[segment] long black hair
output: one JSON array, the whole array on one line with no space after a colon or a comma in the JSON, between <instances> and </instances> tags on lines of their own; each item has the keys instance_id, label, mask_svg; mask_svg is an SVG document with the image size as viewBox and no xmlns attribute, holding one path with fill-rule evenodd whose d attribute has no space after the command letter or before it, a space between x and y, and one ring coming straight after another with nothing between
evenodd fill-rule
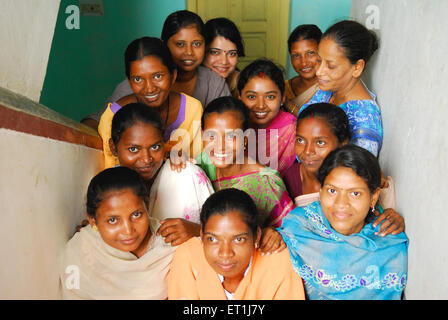
<instances>
[{"instance_id":1,"label":"long black hair","mask_svg":"<svg viewBox=\"0 0 448 320\"><path fill-rule=\"evenodd\" d=\"M125 72L128 79L130 78L130 66L132 62L143 59L146 56L154 56L160 59L162 63L166 66L172 75L176 67L170 52L167 46L160 39L152 37L143 37L135 40L130 43L127 48L124 55L125 68Z\"/></svg>"},{"instance_id":2,"label":"long black hair","mask_svg":"<svg viewBox=\"0 0 448 320\"><path fill-rule=\"evenodd\" d=\"M375 33L356 21L344 20L334 24L327 29L322 36L322 39L329 38L335 41L344 51L345 55L352 64L355 64L358 60L363 59L367 65L367 63L373 54L378 48L379 46L377 37Z\"/></svg>"},{"instance_id":3,"label":"long black hair","mask_svg":"<svg viewBox=\"0 0 448 320\"><path fill-rule=\"evenodd\" d=\"M374 193L381 185L381 171L379 163L375 156L364 148L352 144L348 144L330 152L324 160L317 173L317 178L322 187L326 178L334 168L343 167L352 169L357 175L365 181L369 189L370 193Z\"/></svg>"},{"instance_id":4,"label":"long black hair","mask_svg":"<svg viewBox=\"0 0 448 320\"><path fill-rule=\"evenodd\" d=\"M209 196L209 197L204 203L201 210L200 218L202 231L204 231L207 222L211 216L218 214L223 216L232 211L237 211L241 213L244 221L252 232L254 237L257 233L258 227L258 210L252 198L244 191L233 188L229 188L220 190Z\"/></svg>"},{"instance_id":5,"label":"long black hair","mask_svg":"<svg viewBox=\"0 0 448 320\"><path fill-rule=\"evenodd\" d=\"M116 147L124 131L131 127L136 123L139 122L152 125L155 128L159 130L162 136L164 131L164 126L160 117L158 113L152 108L144 104L140 103L131 103L124 106L117 111L114 116L112 120L111 139Z\"/></svg>"},{"instance_id":6,"label":"long black hair","mask_svg":"<svg viewBox=\"0 0 448 320\"><path fill-rule=\"evenodd\" d=\"M291 33L288 39L288 51L291 51L291 47L294 42L301 40L313 40L318 44L319 44L322 34L322 32L318 26L313 24L304 24L296 27Z\"/></svg>"},{"instance_id":7,"label":"long black hair","mask_svg":"<svg viewBox=\"0 0 448 320\"><path fill-rule=\"evenodd\" d=\"M204 37L206 46L209 46L210 44L216 37L221 36L235 44L237 51L239 57L244 57L245 55L244 47L242 38L238 28L233 21L223 17L209 20L205 23L204 28Z\"/></svg>"},{"instance_id":8,"label":"long black hair","mask_svg":"<svg viewBox=\"0 0 448 320\"><path fill-rule=\"evenodd\" d=\"M351 136L349 122L348 118L345 112L339 107L335 105L328 103L316 103L310 105L306 108L298 115L297 122L297 128L301 121L308 118L317 117L323 119L327 124L331 130L333 134L337 137L339 144L349 141Z\"/></svg>"},{"instance_id":9,"label":"long black hair","mask_svg":"<svg viewBox=\"0 0 448 320\"><path fill-rule=\"evenodd\" d=\"M200 16L193 12L186 10L180 10L172 13L166 17L162 30L161 38L164 43L167 43L169 38L178 32L181 29L193 25L195 26L198 33L204 37L204 24Z\"/></svg>"},{"instance_id":10,"label":"long black hair","mask_svg":"<svg viewBox=\"0 0 448 320\"><path fill-rule=\"evenodd\" d=\"M240 94L245 86L253 77L262 75L268 77L276 84L280 91L283 97L285 90L285 82L283 73L282 69L278 66L272 61L268 59L264 58L259 58L248 65L242 70L240 74L238 79L237 88Z\"/></svg>"},{"instance_id":11,"label":"long black hair","mask_svg":"<svg viewBox=\"0 0 448 320\"><path fill-rule=\"evenodd\" d=\"M248 109L241 100L238 99L231 96L222 96L224 97L219 97L211 101L204 110L202 115L201 124L202 130L204 130L204 126L205 118L210 114L215 112L219 114L230 111L233 111L239 114L242 122L242 128L243 132L249 128L249 113Z\"/></svg>"},{"instance_id":12,"label":"long black hair","mask_svg":"<svg viewBox=\"0 0 448 320\"><path fill-rule=\"evenodd\" d=\"M146 203L149 198L149 192L141 176L135 171L127 167L119 167L109 168L102 171L92 178L89 184L87 192L87 200L86 204L87 214L96 219L96 211L103 200L106 193L112 191L117 191L126 189L130 189L140 198Z\"/></svg>"}]
</instances>

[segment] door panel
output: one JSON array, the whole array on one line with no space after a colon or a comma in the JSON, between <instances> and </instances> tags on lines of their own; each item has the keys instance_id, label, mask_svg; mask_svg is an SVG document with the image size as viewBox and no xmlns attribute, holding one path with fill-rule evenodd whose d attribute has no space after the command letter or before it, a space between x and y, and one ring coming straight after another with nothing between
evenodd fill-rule
<instances>
[{"instance_id":1,"label":"door panel","mask_svg":"<svg viewBox=\"0 0 448 320\"><path fill-rule=\"evenodd\" d=\"M257 58L264 57L271 59L275 62L280 64L284 67L286 66L289 11L290 0L278 0L274 1L270 0L187 0L187 9L198 13L205 22L213 18L220 17L226 17L233 21L238 27L241 33L245 45L246 56L239 59L238 67L241 69Z\"/></svg>"}]
</instances>

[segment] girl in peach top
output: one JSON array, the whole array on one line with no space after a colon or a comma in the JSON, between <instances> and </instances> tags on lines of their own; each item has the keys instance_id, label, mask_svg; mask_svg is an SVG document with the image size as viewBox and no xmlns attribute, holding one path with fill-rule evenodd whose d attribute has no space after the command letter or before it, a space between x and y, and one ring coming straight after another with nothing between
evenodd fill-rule
<instances>
[{"instance_id":1,"label":"girl in peach top","mask_svg":"<svg viewBox=\"0 0 448 320\"><path fill-rule=\"evenodd\" d=\"M276 254L262 256L257 249L261 234L261 230L257 223L257 209L251 197L243 191L231 188L218 191L210 196L203 205L201 213L201 227L200 238L192 238L178 247L172 262L168 282L168 299L219 300L261 300L284 299L305 299L302 280L293 270L288 250L284 250Z\"/></svg>"}]
</instances>

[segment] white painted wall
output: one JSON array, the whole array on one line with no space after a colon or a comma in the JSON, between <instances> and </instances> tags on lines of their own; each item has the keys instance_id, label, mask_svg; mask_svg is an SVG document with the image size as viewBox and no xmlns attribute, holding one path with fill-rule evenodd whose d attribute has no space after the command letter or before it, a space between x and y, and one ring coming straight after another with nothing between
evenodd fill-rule
<instances>
[{"instance_id":1,"label":"white painted wall","mask_svg":"<svg viewBox=\"0 0 448 320\"><path fill-rule=\"evenodd\" d=\"M0 128L0 209L1 217L0 250L1 263L0 272L0 299L60 299L58 259L66 243L85 216L85 196L90 179L104 167L102 151L82 146Z\"/></svg>"},{"instance_id":2,"label":"white painted wall","mask_svg":"<svg viewBox=\"0 0 448 320\"><path fill-rule=\"evenodd\" d=\"M366 83L377 95L382 114L384 129L384 143L380 156L380 162L386 174L392 175L396 182L397 203L398 211L404 216L406 224L406 232L410 240L408 285L405 293L407 299L448 299L448 251L445 247L448 243L448 216L445 201L448 194L447 172L448 164L448 140L446 131L448 120L448 99L447 95L448 73L448 25L446 21L448 14L448 0L424 0L357 0L352 3L351 17L364 24L369 15L364 12L368 5L375 5L379 10L379 30L375 30L381 39L380 48L368 66L368 71L365 77Z\"/></svg>"},{"instance_id":3,"label":"white painted wall","mask_svg":"<svg viewBox=\"0 0 448 320\"><path fill-rule=\"evenodd\" d=\"M44 80L60 2L60 0L0 0L0 42L1 46L0 55L0 87L6 88L23 95L38 103Z\"/></svg>"},{"instance_id":4,"label":"white painted wall","mask_svg":"<svg viewBox=\"0 0 448 320\"><path fill-rule=\"evenodd\" d=\"M0 128L0 211L1 215L0 250L1 263L0 272L0 299L60 299L59 278L59 258L68 239L73 235L75 228L85 216L85 195L90 179L104 167L102 151L83 146L54 140ZM0 0L0 86L11 90L34 101L39 101L44 80L59 7L61 0ZM0 97L5 104L15 103L14 107L33 114L50 114L50 119L63 122L63 118L24 99L6 94L2 91Z\"/></svg>"}]
</instances>

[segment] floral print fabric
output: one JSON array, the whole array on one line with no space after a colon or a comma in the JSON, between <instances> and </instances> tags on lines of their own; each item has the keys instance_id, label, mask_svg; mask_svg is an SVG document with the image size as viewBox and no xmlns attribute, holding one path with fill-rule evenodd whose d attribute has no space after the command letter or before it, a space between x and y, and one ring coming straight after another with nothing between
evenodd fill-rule
<instances>
[{"instance_id":1,"label":"floral print fabric","mask_svg":"<svg viewBox=\"0 0 448 320\"><path fill-rule=\"evenodd\" d=\"M319 201L316 201L305 207L297 207L283 220L282 227L277 229L282 236L289 250L294 269L304 281L308 299L332 299L355 300L365 299L376 300L383 300L400 299L407 280L407 255L408 239L403 232L396 236L389 235L383 238L374 234L380 227L373 228L371 223L365 225L361 232L347 236L341 234L333 229L324 215Z\"/></svg>"},{"instance_id":2,"label":"floral print fabric","mask_svg":"<svg viewBox=\"0 0 448 320\"><path fill-rule=\"evenodd\" d=\"M271 225L277 227L281 225L282 220L294 207L293 203L286 190L286 188L278 172L266 166L263 170L235 176L222 178L212 182L213 186L216 191L229 188L235 188L244 191L250 195L254 201L258 209L260 216L260 226L266 226Z\"/></svg>"},{"instance_id":3,"label":"floral print fabric","mask_svg":"<svg viewBox=\"0 0 448 320\"><path fill-rule=\"evenodd\" d=\"M375 96L370 90L369 92L372 97L372 100L352 100L338 106L343 109L347 115L349 121L351 136L351 142L366 149L376 156L378 155L382 145L383 133L381 114L379 107L375 100ZM303 105L298 114L311 104L324 102L328 103L332 95L332 91L326 91L318 90L308 103Z\"/></svg>"}]
</instances>

